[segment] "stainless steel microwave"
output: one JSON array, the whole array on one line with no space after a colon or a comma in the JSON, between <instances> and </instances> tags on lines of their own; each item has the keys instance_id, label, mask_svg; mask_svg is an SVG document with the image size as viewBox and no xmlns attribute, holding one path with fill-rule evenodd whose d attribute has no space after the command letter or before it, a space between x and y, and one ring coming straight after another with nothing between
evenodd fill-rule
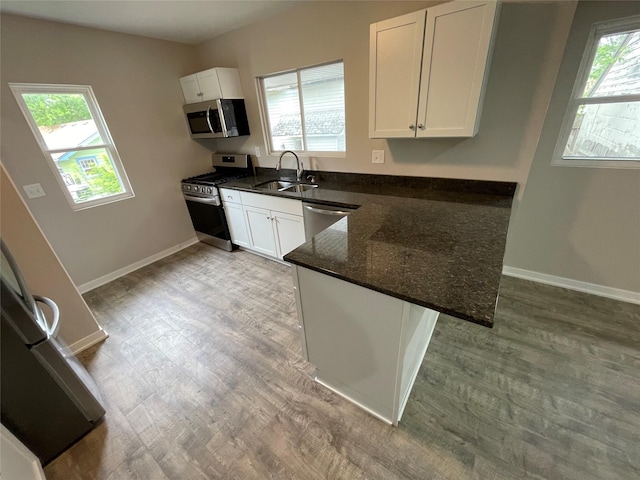
<instances>
[{"instance_id":1,"label":"stainless steel microwave","mask_svg":"<svg viewBox=\"0 0 640 480\"><path fill-rule=\"evenodd\" d=\"M244 101L243 99L218 99L214 100L184 105L184 110L191 135L193 139L234 137L248 135L250 134Z\"/></svg>"}]
</instances>

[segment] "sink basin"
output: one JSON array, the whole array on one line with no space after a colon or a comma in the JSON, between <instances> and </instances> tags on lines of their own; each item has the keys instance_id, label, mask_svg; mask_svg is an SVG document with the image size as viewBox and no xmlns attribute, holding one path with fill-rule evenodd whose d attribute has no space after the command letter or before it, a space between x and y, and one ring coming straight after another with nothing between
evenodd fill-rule
<instances>
[{"instance_id":1,"label":"sink basin","mask_svg":"<svg viewBox=\"0 0 640 480\"><path fill-rule=\"evenodd\" d=\"M274 181L269 181L255 185L254 187L257 188L272 190L278 190L292 186L293 184L292 182L284 181L272 180Z\"/></svg>"},{"instance_id":2,"label":"sink basin","mask_svg":"<svg viewBox=\"0 0 640 480\"><path fill-rule=\"evenodd\" d=\"M303 192L311 189L316 188L319 186L316 184L294 184L287 187L281 189L278 191L297 192Z\"/></svg>"},{"instance_id":3,"label":"sink basin","mask_svg":"<svg viewBox=\"0 0 640 480\"><path fill-rule=\"evenodd\" d=\"M258 184L254 186L256 188L270 190L275 190L285 192L303 192L310 189L319 187L315 184L307 184L290 182L288 181L273 180Z\"/></svg>"}]
</instances>

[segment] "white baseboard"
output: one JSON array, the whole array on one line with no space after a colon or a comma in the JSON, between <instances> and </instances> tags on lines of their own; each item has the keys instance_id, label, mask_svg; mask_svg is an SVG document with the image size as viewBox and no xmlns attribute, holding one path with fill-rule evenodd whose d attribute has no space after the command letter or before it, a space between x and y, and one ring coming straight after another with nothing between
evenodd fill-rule
<instances>
[{"instance_id":1,"label":"white baseboard","mask_svg":"<svg viewBox=\"0 0 640 480\"><path fill-rule=\"evenodd\" d=\"M192 239L169 248L165 250L115 271L83 284L77 287L80 293L83 294L87 292L112 281L134 271L186 248L199 242L198 237L193 237Z\"/></svg>"},{"instance_id":2,"label":"white baseboard","mask_svg":"<svg viewBox=\"0 0 640 480\"><path fill-rule=\"evenodd\" d=\"M107 332L102 328L86 337L85 337L62 349L62 354L66 357L68 357L76 355L82 351L104 340L109 336Z\"/></svg>"},{"instance_id":3,"label":"white baseboard","mask_svg":"<svg viewBox=\"0 0 640 480\"><path fill-rule=\"evenodd\" d=\"M626 290L609 287L575 280L512 267L504 266L502 273L505 275L559 287L595 295L614 299L636 304L640 304L640 293Z\"/></svg>"}]
</instances>

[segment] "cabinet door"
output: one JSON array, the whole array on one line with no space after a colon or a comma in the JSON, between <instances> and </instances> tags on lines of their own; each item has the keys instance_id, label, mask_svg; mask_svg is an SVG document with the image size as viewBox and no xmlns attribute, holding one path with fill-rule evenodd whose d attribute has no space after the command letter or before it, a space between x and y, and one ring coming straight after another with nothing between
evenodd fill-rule
<instances>
[{"instance_id":1,"label":"cabinet door","mask_svg":"<svg viewBox=\"0 0 640 480\"><path fill-rule=\"evenodd\" d=\"M469 137L476 135L480 116L484 86L488 68L489 56L497 5L495 1L454 1L427 9L424 57L422 70L418 114L418 137Z\"/></svg>"},{"instance_id":2,"label":"cabinet door","mask_svg":"<svg viewBox=\"0 0 640 480\"><path fill-rule=\"evenodd\" d=\"M226 68L216 67L222 98L229 99L243 99L244 97L241 85L239 73L238 69L234 68Z\"/></svg>"},{"instance_id":3,"label":"cabinet door","mask_svg":"<svg viewBox=\"0 0 640 480\"><path fill-rule=\"evenodd\" d=\"M246 207L245 205L244 209L249 238L249 247L256 251L273 257L277 256L272 216L270 211L265 209L254 207Z\"/></svg>"},{"instance_id":4,"label":"cabinet door","mask_svg":"<svg viewBox=\"0 0 640 480\"><path fill-rule=\"evenodd\" d=\"M216 68L214 68L203 71L196 74L202 94L201 101L211 100L215 99L222 98L222 94Z\"/></svg>"},{"instance_id":5,"label":"cabinet door","mask_svg":"<svg viewBox=\"0 0 640 480\"><path fill-rule=\"evenodd\" d=\"M369 104L369 138L415 137L416 120L425 24L425 10L416 12L373 24L370 28L370 81Z\"/></svg>"},{"instance_id":6,"label":"cabinet door","mask_svg":"<svg viewBox=\"0 0 640 480\"><path fill-rule=\"evenodd\" d=\"M232 242L239 246L250 247L249 238L242 205L231 203L225 203L224 205L227 221L230 231Z\"/></svg>"},{"instance_id":7,"label":"cabinet door","mask_svg":"<svg viewBox=\"0 0 640 480\"><path fill-rule=\"evenodd\" d=\"M276 237L278 244L278 256L281 258L286 254L305 242L305 234L303 217L279 212L271 212L274 219Z\"/></svg>"},{"instance_id":8,"label":"cabinet door","mask_svg":"<svg viewBox=\"0 0 640 480\"><path fill-rule=\"evenodd\" d=\"M185 101L186 104L196 103L201 101L200 88L197 81L196 74L193 74L180 78L180 83Z\"/></svg>"}]
</instances>

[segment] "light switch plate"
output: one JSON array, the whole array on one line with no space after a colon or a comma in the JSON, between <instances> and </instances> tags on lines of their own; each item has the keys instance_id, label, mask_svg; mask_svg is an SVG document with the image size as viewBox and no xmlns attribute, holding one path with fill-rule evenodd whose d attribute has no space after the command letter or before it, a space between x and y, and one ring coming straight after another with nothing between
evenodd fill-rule
<instances>
[{"instance_id":1,"label":"light switch plate","mask_svg":"<svg viewBox=\"0 0 640 480\"><path fill-rule=\"evenodd\" d=\"M37 184L24 185L23 188L29 198L32 199L41 197L46 196L46 194L42 187L39 183L35 183Z\"/></svg>"},{"instance_id":2,"label":"light switch plate","mask_svg":"<svg viewBox=\"0 0 640 480\"><path fill-rule=\"evenodd\" d=\"M384 150L372 150L372 163L376 163L380 164L384 163Z\"/></svg>"},{"instance_id":3,"label":"light switch plate","mask_svg":"<svg viewBox=\"0 0 640 480\"><path fill-rule=\"evenodd\" d=\"M255 146L257 147L254 147L254 152L256 157L260 157L261 155L261 150L259 146Z\"/></svg>"}]
</instances>

